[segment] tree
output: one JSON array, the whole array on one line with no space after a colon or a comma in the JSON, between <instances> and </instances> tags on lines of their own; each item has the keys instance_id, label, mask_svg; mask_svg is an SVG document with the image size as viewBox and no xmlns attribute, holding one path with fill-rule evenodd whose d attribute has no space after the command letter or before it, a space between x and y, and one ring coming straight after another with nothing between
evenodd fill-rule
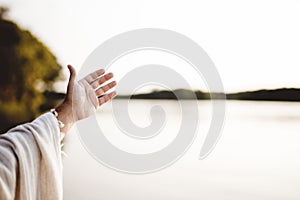
<instances>
[{"instance_id":1,"label":"tree","mask_svg":"<svg viewBox=\"0 0 300 200\"><path fill-rule=\"evenodd\" d=\"M4 19L7 8L0 8L0 89L1 93L0 98L0 132L5 131L12 126L32 119L38 115L44 110L42 108L46 101L43 94L47 91L54 91L53 85L57 80L62 79L61 71L62 67L58 63L56 58L45 45L41 42L28 31L20 28L12 21Z\"/></svg>"},{"instance_id":2,"label":"tree","mask_svg":"<svg viewBox=\"0 0 300 200\"><path fill-rule=\"evenodd\" d=\"M4 19L6 16L9 10L7 7L0 7L0 19Z\"/></svg>"}]
</instances>

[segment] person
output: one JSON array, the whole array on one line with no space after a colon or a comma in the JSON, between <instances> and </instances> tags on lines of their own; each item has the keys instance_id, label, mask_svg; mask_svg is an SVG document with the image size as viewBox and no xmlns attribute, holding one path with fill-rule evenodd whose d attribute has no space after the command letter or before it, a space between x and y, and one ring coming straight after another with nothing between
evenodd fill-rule
<instances>
[{"instance_id":1,"label":"person","mask_svg":"<svg viewBox=\"0 0 300 200\"><path fill-rule=\"evenodd\" d=\"M108 82L113 78L113 73L107 73L102 69L95 71L79 81L76 80L76 71L71 65L67 65L70 73L66 96L63 102L57 107L35 119L34 121L13 128L6 133L0 136L0 200L15 199L23 200L28 199L63 199L62 178L61 145L61 139L77 121L88 117L94 113L101 105L107 102L116 96L116 91L106 93L117 85L115 81Z\"/></svg>"}]
</instances>

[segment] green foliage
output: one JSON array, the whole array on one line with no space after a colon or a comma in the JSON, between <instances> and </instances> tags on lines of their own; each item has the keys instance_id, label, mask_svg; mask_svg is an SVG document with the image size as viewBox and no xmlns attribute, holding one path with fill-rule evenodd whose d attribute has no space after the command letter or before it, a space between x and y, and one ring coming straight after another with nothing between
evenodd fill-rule
<instances>
[{"instance_id":1,"label":"green foliage","mask_svg":"<svg viewBox=\"0 0 300 200\"><path fill-rule=\"evenodd\" d=\"M57 62L57 60L54 55L50 52L48 48L44 45L28 31L20 29L14 22L0 18L0 89L1 93L0 98L0 133L17 124L31 120L43 111L41 109L46 102L43 93L46 91L53 91L53 85L55 81L62 79L61 72L61 67Z\"/></svg>"}]
</instances>

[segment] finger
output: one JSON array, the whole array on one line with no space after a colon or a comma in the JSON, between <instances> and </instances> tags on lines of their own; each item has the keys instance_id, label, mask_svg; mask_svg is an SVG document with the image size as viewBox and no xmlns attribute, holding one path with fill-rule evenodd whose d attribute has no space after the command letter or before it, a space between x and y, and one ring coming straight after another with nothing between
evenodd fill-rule
<instances>
[{"instance_id":1,"label":"finger","mask_svg":"<svg viewBox=\"0 0 300 200\"><path fill-rule=\"evenodd\" d=\"M67 88L67 95L72 95L74 84L75 79L76 75L76 71L73 66L69 65L68 66L69 72L70 72L68 85Z\"/></svg>"},{"instance_id":2,"label":"finger","mask_svg":"<svg viewBox=\"0 0 300 200\"><path fill-rule=\"evenodd\" d=\"M86 76L84 79L90 84L96 80L98 78L105 73L105 70L104 69L100 69L98 70L97 70L94 72Z\"/></svg>"},{"instance_id":3,"label":"finger","mask_svg":"<svg viewBox=\"0 0 300 200\"><path fill-rule=\"evenodd\" d=\"M116 84L116 81L112 81L114 82L111 82L107 84L106 85L99 88L95 91L96 95L96 96L100 96L102 95L109 90L116 86L117 82Z\"/></svg>"},{"instance_id":4,"label":"finger","mask_svg":"<svg viewBox=\"0 0 300 200\"><path fill-rule=\"evenodd\" d=\"M103 97L98 98L99 106L100 106L112 99L116 96L116 92L114 92L116 91L112 92L108 94L101 96Z\"/></svg>"},{"instance_id":5,"label":"finger","mask_svg":"<svg viewBox=\"0 0 300 200\"><path fill-rule=\"evenodd\" d=\"M104 74L106 75L102 76L93 82L91 85L93 89L97 89L99 86L112 78L113 78L113 73L107 73L109 74Z\"/></svg>"}]
</instances>

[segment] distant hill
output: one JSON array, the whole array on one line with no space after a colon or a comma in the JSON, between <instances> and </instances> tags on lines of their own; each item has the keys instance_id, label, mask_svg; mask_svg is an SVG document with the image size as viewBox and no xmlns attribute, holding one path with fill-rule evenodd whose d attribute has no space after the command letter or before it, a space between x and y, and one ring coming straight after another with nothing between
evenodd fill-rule
<instances>
[{"instance_id":1,"label":"distant hill","mask_svg":"<svg viewBox=\"0 0 300 200\"><path fill-rule=\"evenodd\" d=\"M226 95L227 100L244 100L267 101L300 101L300 89L290 88L282 88L280 89L268 90L246 91L248 92L231 93L227 94L221 93L208 93L200 91L194 91L182 89L178 89L173 91L165 91L167 90L160 91L156 91L149 93L138 94L130 96L120 95L116 98L121 99L129 99L127 98L136 99L174 99L172 100L181 99L192 99L196 96L198 100L207 100L212 98L215 99L222 99Z\"/></svg>"},{"instance_id":2,"label":"distant hill","mask_svg":"<svg viewBox=\"0 0 300 200\"><path fill-rule=\"evenodd\" d=\"M282 89L266 90L262 90L243 92L237 93L227 94L227 99L242 100L247 100L266 101L300 101L300 89L292 88L280 88Z\"/></svg>"},{"instance_id":3,"label":"distant hill","mask_svg":"<svg viewBox=\"0 0 300 200\"><path fill-rule=\"evenodd\" d=\"M178 90L170 91L164 90L160 91L156 91L149 93L139 94L133 95L129 98L134 99L175 99L173 100L180 99L194 99L195 96L198 99L206 99L210 98L208 93L206 93L199 91L194 91L182 89L176 89ZM130 97L129 96L123 95L119 95L116 97L122 99L122 98L126 99Z\"/></svg>"}]
</instances>

